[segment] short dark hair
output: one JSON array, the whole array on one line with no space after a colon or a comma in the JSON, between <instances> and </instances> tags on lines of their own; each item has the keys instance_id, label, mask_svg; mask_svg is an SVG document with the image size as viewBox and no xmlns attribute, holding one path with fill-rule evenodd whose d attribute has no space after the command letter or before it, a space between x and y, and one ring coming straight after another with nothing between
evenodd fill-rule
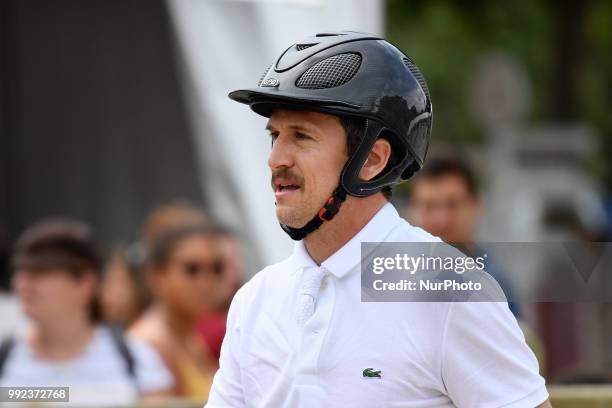
<instances>
[{"instance_id":1,"label":"short dark hair","mask_svg":"<svg viewBox=\"0 0 612 408\"><path fill-rule=\"evenodd\" d=\"M59 268L64 269L76 276L80 276L88 270L100 275L102 264L101 252L95 239L93 231L90 226L80 221L66 218L56 218L41 221L26 229L16 242L12 261L14 269L40 269Z\"/></svg>"},{"instance_id":2,"label":"short dark hair","mask_svg":"<svg viewBox=\"0 0 612 408\"><path fill-rule=\"evenodd\" d=\"M460 157L456 157L435 157L430 159L419 173L417 173L416 180L431 179L436 179L451 175L456 175L462 179L469 194L474 197L477 197L479 193L478 182L475 173L467 161Z\"/></svg>"},{"instance_id":3,"label":"short dark hair","mask_svg":"<svg viewBox=\"0 0 612 408\"><path fill-rule=\"evenodd\" d=\"M339 116L340 122L345 131L347 139L347 151L349 157L356 151L364 135L366 123L366 119L364 118L345 116ZM385 186L381 191L387 200L390 200L392 196L392 188L389 186ZM392 154L385 169L386 169L395 165L395 156Z\"/></svg>"},{"instance_id":4,"label":"short dark hair","mask_svg":"<svg viewBox=\"0 0 612 408\"><path fill-rule=\"evenodd\" d=\"M77 220L66 218L53 218L40 221L31 226L18 238L13 252L12 263L13 268L19 270L29 269L42 271L50 269L62 269L75 278L79 278L90 272L99 278L102 268L102 256L92 229L88 224ZM95 295L90 308L90 319L95 322L101 319L101 311L98 299Z\"/></svg>"}]
</instances>

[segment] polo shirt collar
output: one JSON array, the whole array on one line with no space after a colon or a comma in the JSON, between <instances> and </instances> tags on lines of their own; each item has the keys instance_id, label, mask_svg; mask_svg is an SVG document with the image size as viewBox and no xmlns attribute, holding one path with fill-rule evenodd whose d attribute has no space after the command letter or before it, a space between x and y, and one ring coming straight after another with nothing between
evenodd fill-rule
<instances>
[{"instance_id":1,"label":"polo shirt collar","mask_svg":"<svg viewBox=\"0 0 612 408\"><path fill-rule=\"evenodd\" d=\"M392 230L401 220L397 211L391 203L386 203L368 222L364 227L343 246L324 261L320 265L338 278L342 278L360 262L361 258L361 242L382 242ZM294 248L292 256L295 270L308 267L319 267L311 257L304 245L304 241L300 240L294 244Z\"/></svg>"}]
</instances>

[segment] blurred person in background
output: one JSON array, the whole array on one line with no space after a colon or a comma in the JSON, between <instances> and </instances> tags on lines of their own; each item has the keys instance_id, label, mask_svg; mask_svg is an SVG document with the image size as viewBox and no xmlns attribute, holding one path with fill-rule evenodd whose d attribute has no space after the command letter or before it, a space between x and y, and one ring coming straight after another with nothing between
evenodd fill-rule
<instances>
[{"instance_id":1,"label":"blurred person in background","mask_svg":"<svg viewBox=\"0 0 612 408\"><path fill-rule=\"evenodd\" d=\"M159 206L148 216L143 226L140 240L124 247L120 247L115 250L106 266L101 288L100 296L103 315L106 321L120 329L128 329L142 314L151 305L152 295L147 283L145 265L147 249L157 237L167 230L182 226L207 224L208 218L204 212L186 201L178 200L170 203Z\"/></svg>"},{"instance_id":2,"label":"blurred person in background","mask_svg":"<svg viewBox=\"0 0 612 408\"><path fill-rule=\"evenodd\" d=\"M448 155L437 157L432 157L419 173L415 176L412 184L409 205L406 214L410 221L447 242L454 243L473 243L475 238L482 207L475 173L463 158L458 155Z\"/></svg>"},{"instance_id":3,"label":"blurred person in background","mask_svg":"<svg viewBox=\"0 0 612 408\"><path fill-rule=\"evenodd\" d=\"M152 297L145 278L145 247L139 242L135 242L128 246L119 248L115 250L105 269L101 290L101 300L102 310L105 321L122 329L126 329L139 318L151 303Z\"/></svg>"},{"instance_id":4,"label":"blurred person in background","mask_svg":"<svg viewBox=\"0 0 612 408\"><path fill-rule=\"evenodd\" d=\"M218 226L212 228L215 232L217 243L223 262L224 270L218 283L218 288L215 292L216 309L202 316L198 323L198 329L204 340L207 344L213 356L218 360L220 356L221 345L225 334L227 314L231 300L242 284L244 277L244 270L242 248L239 240L235 233L226 227Z\"/></svg>"},{"instance_id":5,"label":"blurred person in background","mask_svg":"<svg viewBox=\"0 0 612 408\"><path fill-rule=\"evenodd\" d=\"M478 225L482 212L482 204L476 174L465 159L458 154L452 155L448 155L431 158L421 171L414 177L408 206L404 215L412 224L420 227L447 242L455 245L466 254L472 257L480 256L483 250L475 243ZM508 299L512 299L512 292L511 285L503 271L487 258L487 270L497 281L504 291ZM520 317L520 308L516 302L509 302L509 306L515 317Z\"/></svg>"},{"instance_id":6,"label":"blurred person in background","mask_svg":"<svg viewBox=\"0 0 612 408\"><path fill-rule=\"evenodd\" d=\"M4 339L0 347L0 386L70 387L70 403L80 405L103 405L130 404L142 399L156 399L171 394L172 377L153 348L141 341L121 336L101 324L97 295L102 259L91 229L81 222L67 219L54 219L40 222L25 231L17 242L13 257L13 265L15 270L14 285L24 312L32 320L25 331Z\"/></svg>"},{"instance_id":7,"label":"blurred person in background","mask_svg":"<svg viewBox=\"0 0 612 408\"><path fill-rule=\"evenodd\" d=\"M412 184L409 203L405 215L410 222L439 237L444 241L455 245L466 254L472 257L482 256L484 250L475 243L478 224L483 210L476 174L467 161L459 154L447 154L442 156L431 158L421 171L415 176ZM520 320L520 303L509 301L509 308L516 317L529 345L538 359L540 369L543 370L545 366L544 348L541 341L525 321ZM512 286L504 271L489 258L486 259L486 269L496 280L504 291L507 299L512 299Z\"/></svg>"},{"instance_id":8,"label":"blurred person in background","mask_svg":"<svg viewBox=\"0 0 612 408\"><path fill-rule=\"evenodd\" d=\"M203 400L207 398L213 376L218 364L198 332L197 323L201 316L216 309L217 305L215 293L224 270L223 261L217 244L215 232L207 226L198 224L177 226L162 232L151 243L148 248L147 273L149 284L154 296L153 304L137 322L129 329L131 333L153 345L160 353L173 374L175 381L174 395L199 400Z\"/></svg>"},{"instance_id":9,"label":"blurred person in background","mask_svg":"<svg viewBox=\"0 0 612 408\"><path fill-rule=\"evenodd\" d=\"M167 204L162 205L153 210L146 219L143 226L141 237L145 248L149 246L162 234L167 230L182 226L195 225L205 225L209 224L209 218L207 214L199 208L187 201L180 199Z\"/></svg>"},{"instance_id":10,"label":"blurred person in background","mask_svg":"<svg viewBox=\"0 0 612 408\"><path fill-rule=\"evenodd\" d=\"M242 283L244 272L240 243L235 233L228 228L218 225L212 225L209 217L199 208L186 201L178 200L171 203L160 206L151 213L144 224L142 235L144 246L150 246L158 236L171 229L183 226L198 225L210 225L211 231L214 235L223 261L224 270L217 283L217 287L214 293L214 308L202 315L198 322L197 329L215 361L219 359L221 346L225 333L227 312L232 298ZM116 276L119 280L126 274L119 271L114 271ZM133 299L131 290L126 297ZM120 291L125 291L125 288L116 288Z\"/></svg>"}]
</instances>

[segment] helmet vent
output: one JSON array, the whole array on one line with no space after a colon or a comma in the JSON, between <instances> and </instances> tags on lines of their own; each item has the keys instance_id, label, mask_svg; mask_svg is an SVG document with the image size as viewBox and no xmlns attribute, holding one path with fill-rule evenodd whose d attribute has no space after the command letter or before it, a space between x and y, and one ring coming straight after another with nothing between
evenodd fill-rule
<instances>
[{"instance_id":1,"label":"helmet vent","mask_svg":"<svg viewBox=\"0 0 612 408\"><path fill-rule=\"evenodd\" d=\"M412 74L417 80L426 95L427 98L430 99L429 91L426 83L422 74L416 65L409 58L403 57L403 61L406 66Z\"/></svg>"},{"instance_id":2,"label":"helmet vent","mask_svg":"<svg viewBox=\"0 0 612 408\"><path fill-rule=\"evenodd\" d=\"M264 71L259 80L257 86L259 87L264 79L271 68L273 64L270 64L266 70Z\"/></svg>"},{"instance_id":3,"label":"helmet vent","mask_svg":"<svg viewBox=\"0 0 612 408\"><path fill-rule=\"evenodd\" d=\"M354 53L344 53L330 57L318 62L301 75L296 84L297 88L312 89L321 89L337 87L346 83L351 80L358 70L361 64L362 59L360 54Z\"/></svg>"},{"instance_id":4,"label":"helmet vent","mask_svg":"<svg viewBox=\"0 0 612 408\"><path fill-rule=\"evenodd\" d=\"M315 45L317 45L317 43L311 43L309 44L297 44L296 43L295 48L297 51L301 51L303 50L311 47Z\"/></svg>"}]
</instances>

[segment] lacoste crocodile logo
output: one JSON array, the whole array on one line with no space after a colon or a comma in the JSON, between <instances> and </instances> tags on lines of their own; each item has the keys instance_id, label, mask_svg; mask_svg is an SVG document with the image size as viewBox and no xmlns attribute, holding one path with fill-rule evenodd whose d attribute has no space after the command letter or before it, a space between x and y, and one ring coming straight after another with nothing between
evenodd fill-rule
<instances>
[{"instance_id":1,"label":"lacoste crocodile logo","mask_svg":"<svg viewBox=\"0 0 612 408\"><path fill-rule=\"evenodd\" d=\"M363 370L363 377L374 378L382 378L381 375L381 371L376 371L372 368L367 368Z\"/></svg>"}]
</instances>

